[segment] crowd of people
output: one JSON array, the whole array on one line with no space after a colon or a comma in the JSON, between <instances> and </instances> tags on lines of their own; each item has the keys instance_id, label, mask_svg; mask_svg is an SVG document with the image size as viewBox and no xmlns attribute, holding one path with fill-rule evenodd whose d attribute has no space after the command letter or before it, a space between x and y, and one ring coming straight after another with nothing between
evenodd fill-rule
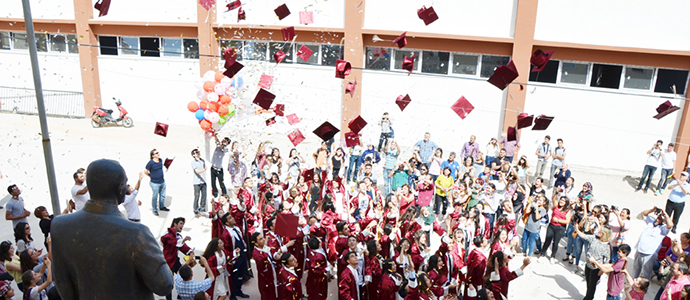
<instances>
[{"instance_id":1,"label":"crowd of people","mask_svg":"<svg viewBox=\"0 0 690 300\"><path fill-rule=\"evenodd\" d=\"M341 300L385 299L508 299L510 283L518 278L533 260L553 264L560 258L563 265L584 276L587 287L584 300L592 299L603 274L608 274L607 299L643 299L653 276L663 281L657 299L690 299L688 269L690 250L690 233L682 233L677 241L666 236L676 227L690 188L687 172L664 172L669 180L658 186L669 191L666 209L654 207L638 212L595 201L593 184L585 181L579 189L566 160L567 153L562 138L553 146L548 135L536 150L536 168L530 168L528 155L519 156L520 142L493 138L483 147L473 135L458 152L445 152L426 133L406 158L396 142L391 122L385 114L379 124L382 129L379 143L346 147L344 141L326 141L308 158L293 147L283 159L280 149L261 143L251 161L246 161L249 153L238 141L217 138L210 165L201 157L198 148L190 152L194 191L193 214L212 220L211 240L200 257L185 243L192 238L182 236L185 218L175 218L161 241L166 262L175 275L175 287L181 299L227 299L248 298L241 287L253 277L263 300L326 299L335 292ZM6 206L6 220L12 220L16 241L0 243L0 280L14 279L30 299L57 299L50 274L50 222L52 218L42 206L33 211L46 238L45 255L34 245L19 188L15 184L7 189L12 198ZM124 203L129 221L140 222L139 202L136 198L143 177L150 176L153 215L165 210L164 162L155 148L150 153L150 160L134 187L129 185ZM64 213L79 210L89 198L84 169L74 172L73 203ZM627 233L637 212L647 224L636 243ZM201 281L192 280L194 265L201 265L207 277ZM208 207L206 174L211 167L211 200ZM0 294L11 295L7 282L0 284ZM520 268L509 269L510 260L520 259ZM328 291L331 281L337 281L338 291ZM563 238L567 239L565 250L558 249ZM659 144L647 154L657 155ZM649 178L654 172L644 168Z\"/></svg>"}]
</instances>

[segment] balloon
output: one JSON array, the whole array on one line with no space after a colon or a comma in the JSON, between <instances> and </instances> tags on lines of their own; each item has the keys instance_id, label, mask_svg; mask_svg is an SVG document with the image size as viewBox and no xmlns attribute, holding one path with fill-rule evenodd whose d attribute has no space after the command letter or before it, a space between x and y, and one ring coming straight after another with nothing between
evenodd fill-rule
<instances>
[{"instance_id":1,"label":"balloon","mask_svg":"<svg viewBox=\"0 0 690 300\"><path fill-rule=\"evenodd\" d=\"M220 130L220 129L224 126L217 123L213 123L212 126L212 131L216 132ZM213 136L212 134L211 136Z\"/></svg>"},{"instance_id":2,"label":"balloon","mask_svg":"<svg viewBox=\"0 0 690 300\"><path fill-rule=\"evenodd\" d=\"M219 119L220 119L220 115L216 112L212 112L208 114L210 115L209 116L208 121L209 121L213 124L218 123Z\"/></svg>"},{"instance_id":3,"label":"balloon","mask_svg":"<svg viewBox=\"0 0 690 300\"><path fill-rule=\"evenodd\" d=\"M226 87L224 85L220 84L216 84L214 88L215 93L218 95L224 95L226 91Z\"/></svg>"},{"instance_id":4,"label":"balloon","mask_svg":"<svg viewBox=\"0 0 690 300\"><path fill-rule=\"evenodd\" d=\"M215 76L216 72L212 70L209 70L202 76L204 81L215 81Z\"/></svg>"},{"instance_id":5,"label":"balloon","mask_svg":"<svg viewBox=\"0 0 690 300\"><path fill-rule=\"evenodd\" d=\"M207 110L212 112L216 112L218 110L219 106L217 102L209 102L207 106Z\"/></svg>"},{"instance_id":6,"label":"balloon","mask_svg":"<svg viewBox=\"0 0 690 300\"><path fill-rule=\"evenodd\" d=\"M205 100L201 100L199 105L200 109L205 110L207 110L208 102L209 104L208 100L204 99Z\"/></svg>"},{"instance_id":7,"label":"balloon","mask_svg":"<svg viewBox=\"0 0 690 300\"><path fill-rule=\"evenodd\" d=\"M228 110L228 112L227 117L229 118L234 116L236 112L236 107L234 105L230 104L228 106L227 104Z\"/></svg>"},{"instance_id":8,"label":"balloon","mask_svg":"<svg viewBox=\"0 0 690 300\"><path fill-rule=\"evenodd\" d=\"M241 88L243 85L243 79L240 77L236 77L235 81L234 82L234 86L237 88Z\"/></svg>"},{"instance_id":9,"label":"balloon","mask_svg":"<svg viewBox=\"0 0 690 300\"><path fill-rule=\"evenodd\" d=\"M222 97L221 95L219 102L221 102L223 104L230 104L231 102L231 98L227 95L223 95Z\"/></svg>"},{"instance_id":10,"label":"balloon","mask_svg":"<svg viewBox=\"0 0 690 300\"><path fill-rule=\"evenodd\" d=\"M225 116L221 116L218 122L219 125L223 125L227 122L227 118Z\"/></svg>"},{"instance_id":11,"label":"balloon","mask_svg":"<svg viewBox=\"0 0 690 300\"><path fill-rule=\"evenodd\" d=\"M205 111L201 109L200 109L196 111L195 115L196 119L200 121L204 119L204 117Z\"/></svg>"},{"instance_id":12,"label":"balloon","mask_svg":"<svg viewBox=\"0 0 690 300\"><path fill-rule=\"evenodd\" d=\"M219 71L215 73L214 77L215 81L220 83L223 77L225 77L225 75L223 74L224 73Z\"/></svg>"},{"instance_id":13,"label":"balloon","mask_svg":"<svg viewBox=\"0 0 690 300\"><path fill-rule=\"evenodd\" d=\"M207 92L202 89L200 89L198 90L196 95L199 100L205 100L207 97Z\"/></svg>"},{"instance_id":14,"label":"balloon","mask_svg":"<svg viewBox=\"0 0 690 300\"><path fill-rule=\"evenodd\" d=\"M234 87L230 87L226 90L226 94L230 96L232 98L237 98L237 89Z\"/></svg>"},{"instance_id":15,"label":"balloon","mask_svg":"<svg viewBox=\"0 0 690 300\"><path fill-rule=\"evenodd\" d=\"M203 85L203 89L208 92L213 92L216 84L216 82L212 81L206 81Z\"/></svg>"},{"instance_id":16,"label":"balloon","mask_svg":"<svg viewBox=\"0 0 690 300\"><path fill-rule=\"evenodd\" d=\"M203 85L205 81L202 79L198 79L195 83L194 85L196 89L200 90L203 89Z\"/></svg>"},{"instance_id":17,"label":"balloon","mask_svg":"<svg viewBox=\"0 0 690 300\"><path fill-rule=\"evenodd\" d=\"M211 129L212 125L212 123L207 120L203 120L200 122L200 126L203 130L207 130Z\"/></svg>"},{"instance_id":18,"label":"balloon","mask_svg":"<svg viewBox=\"0 0 690 300\"><path fill-rule=\"evenodd\" d=\"M220 115L223 116L227 115L229 111L227 105L222 105L217 109L219 110L217 110Z\"/></svg>"},{"instance_id":19,"label":"balloon","mask_svg":"<svg viewBox=\"0 0 690 300\"><path fill-rule=\"evenodd\" d=\"M233 81L232 79L226 76L221 79L220 83L227 87L231 86Z\"/></svg>"},{"instance_id":20,"label":"balloon","mask_svg":"<svg viewBox=\"0 0 690 300\"><path fill-rule=\"evenodd\" d=\"M195 112L199 109L199 105L194 101L192 101L188 103L188 110L191 112Z\"/></svg>"},{"instance_id":21,"label":"balloon","mask_svg":"<svg viewBox=\"0 0 690 300\"><path fill-rule=\"evenodd\" d=\"M209 92L207 96L207 100L211 102L220 100L219 99L219 95L212 91L210 92Z\"/></svg>"}]
</instances>

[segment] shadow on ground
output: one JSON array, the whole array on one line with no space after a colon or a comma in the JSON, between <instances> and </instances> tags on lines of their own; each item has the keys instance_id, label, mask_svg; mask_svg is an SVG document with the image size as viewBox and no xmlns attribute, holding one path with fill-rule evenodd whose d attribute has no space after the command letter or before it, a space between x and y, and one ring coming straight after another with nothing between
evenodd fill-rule
<instances>
[{"instance_id":1,"label":"shadow on ground","mask_svg":"<svg viewBox=\"0 0 690 300\"><path fill-rule=\"evenodd\" d=\"M545 278L552 278L561 289L567 292L570 299L581 299L584 297L576 287L566 278L562 275L552 275L540 274L534 271L534 275L539 276ZM564 299L562 296L554 295L548 292L548 294L555 299Z\"/></svg>"}]
</instances>

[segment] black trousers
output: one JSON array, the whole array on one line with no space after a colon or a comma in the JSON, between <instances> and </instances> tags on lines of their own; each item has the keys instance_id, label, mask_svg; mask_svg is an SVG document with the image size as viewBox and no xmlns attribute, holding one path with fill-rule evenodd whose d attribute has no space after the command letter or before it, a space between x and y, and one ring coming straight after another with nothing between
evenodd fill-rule
<instances>
[{"instance_id":1,"label":"black trousers","mask_svg":"<svg viewBox=\"0 0 690 300\"><path fill-rule=\"evenodd\" d=\"M240 256L234 264L231 276L232 286L232 296L236 296L242 294L241 288L244 283L244 277L247 272L247 262L245 254L242 250Z\"/></svg>"},{"instance_id":2,"label":"black trousers","mask_svg":"<svg viewBox=\"0 0 690 300\"><path fill-rule=\"evenodd\" d=\"M597 283L600 278L599 273L599 269L597 268L593 269L589 268L589 263L585 268L585 277L587 288L586 294L583 300L592 300L594 296L596 289Z\"/></svg>"},{"instance_id":3,"label":"black trousers","mask_svg":"<svg viewBox=\"0 0 690 300\"><path fill-rule=\"evenodd\" d=\"M545 241L543 245L541 255L544 256L549 246L551 246L551 257L555 259L558 248L558 245L561 239L565 236L566 232L566 226L557 226L549 223L547 230Z\"/></svg>"},{"instance_id":4,"label":"black trousers","mask_svg":"<svg viewBox=\"0 0 690 300\"><path fill-rule=\"evenodd\" d=\"M437 194L435 195L434 212L437 215L441 214L445 216L448 205L448 203L447 196L441 196Z\"/></svg>"},{"instance_id":5,"label":"black trousers","mask_svg":"<svg viewBox=\"0 0 690 300\"><path fill-rule=\"evenodd\" d=\"M665 209L666 213L671 217L674 225L673 229L677 228L677 224L681 215L682 214L684 209L685 203L676 203L669 200L668 199L666 205Z\"/></svg>"},{"instance_id":6,"label":"black trousers","mask_svg":"<svg viewBox=\"0 0 690 300\"><path fill-rule=\"evenodd\" d=\"M226 185L225 187L224 180L224 172L222 168L218 169L212 166L211 171L211 177L212 193L214 198L218 197L218 190L216 186L216 179L219 179L218 180L222 194L227 194Z\"/></svg>"}]
</instances>

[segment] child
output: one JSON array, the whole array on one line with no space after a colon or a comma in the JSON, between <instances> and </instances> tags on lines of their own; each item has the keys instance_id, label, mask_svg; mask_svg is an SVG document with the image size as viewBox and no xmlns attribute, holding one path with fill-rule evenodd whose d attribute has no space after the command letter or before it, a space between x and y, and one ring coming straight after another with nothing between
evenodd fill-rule
<instances>
[{"instance_id":1,"label":"child","mask_svg":"<svg viewBox=\"0 0 690 300\"><path fill-rule=\"evenodd\" d=\"M22 277L24 288L24 295L28 294L30 296L23 299L37 300L42 299L48 299L46 289L53 282L52 275L51 260L44 256L43 261L47 268L46 272L47 274L47 280L39 286L35 285L41 278L41 274L33 271L34 270L28 270L23 273Z\"/></svg>"},{"instance_id":2,"label":"child","mask_svg":"<svg viewBox=\"0 0 690 300\"><path fill-rule=\"evenodd\" d=\"M626 269L622 269L624 270L620 271L626 275L626 282L624 291L626 296L625 300L643 300L644 298L650 283L648 279L640 277L633 279Z\"/></svg>"}]
</instances>

